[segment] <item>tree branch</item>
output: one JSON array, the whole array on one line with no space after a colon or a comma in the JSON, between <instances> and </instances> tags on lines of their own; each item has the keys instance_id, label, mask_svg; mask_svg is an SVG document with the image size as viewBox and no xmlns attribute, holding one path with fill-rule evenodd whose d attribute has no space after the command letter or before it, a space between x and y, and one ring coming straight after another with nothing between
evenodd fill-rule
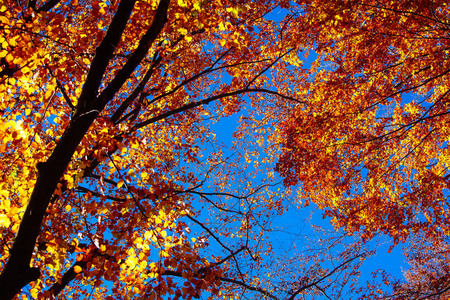
<instances>
[{"instance_id":1,"label":"tree branch","mask_svg":"<svg viewBox=\"0 0 450 300\"><path fill-rule=\"evenodd\" d=\"M92 123L98 115L103 107L97 106L97 109L85 109L88 103L94 102L96 94L107 65L119 41L132 10L136 0L122 0L102 42L97 50L78 102L77 110L61 138L46 162L41 162L36 165L38 176L32 193L21 222L8 260L0 276L0 299L12 299L25 285L41 277L38 268L30 268L30 263L33 253L37 237L40 231L41 225L51 198L77 147Z\"/></svg>"},{"instance_id":2,"label":"tree branch","mask_svg":"<svg viewBox=\"0 0 450 300\"><path fill-rule=\"evenodd\" d=\"M131 94L127 97L125 101L123 101L117 110L116 110L111 118L111 121L115 124L120 123L119 119L123 114L132 102L137 98L138 94L142 92L145 86L153 74L154 69L156 65L160 63L162 59L161 57L157 57L153 62L149 69L146 73L141 81Z\"/></svg>"},{"instance_id":3,"label":"tree branch","mask_svg":"<svg viewBox=\"0 0 450 300\"><path fill-rule=\"evenodd\" d=\"M232 283L240 286L248 290L257 292L263 294L263 295L275 300L276 300L280 299L278 298L264 289L260 287L254 287L242 281L220 276L217 278L224 282ZM163 274L161 275L166 276L171 276L182 277L182 273L180 272L169 270L165 270ZM193 273L198 276L199 278L199 274Z\"/></svg>"},{"instance_id":4,"label":"tree branch","mask_svg":"<svg viewBox=\"0 0 450 300\"><path fill-rule=\"evenodd\" d=\"M75 107L69 97L64 88L57 78L56 78L48 65L45 65L45 67L51 76L55 79L57 86L61 92L63 96L63 97L73 113L74 109L75 111Z\"/></svg>"},{"instance_id":5,"label":"tree branch","mask_svg":"<svg viewBox=\"0 0 450 300\"><path fill-rule=\"evenodd\" d=\"M258 92L271 94L279 97L297 102L303 104L308 104L307 103L286 95L283 95L276 91L272 91L267 89L261 88L244 88L244 89L233 91L210 97L206 99L199 101L190 103L178 108L172 110L139 123L133 126L130 132L131 132L161 120L163 120L171 116L191 109L199 106L208 104L216 100L224 98L238 95L248 93Z\"/></svg>"},{"instance_id":6,"label":"tree branch","mask_svg":"<svg viewBox=\"0 0 450 300\"><path fill-rule=\"evenodd\" d=\"M103 40L96 50L96 53L93 59L84 85L78 101L76 116L85 112L89 104L95 100L104 74L108 64L118 44L130 16L136 0L122 0L120 3L118 8ZM104 106L102 102L99 107Z\"/></svg>"},{"instance_id":7,"label":"tree branch","mask_svg":"<svg viewBox=\"0 0 450 300\"><path fill-rule=\"evenodd\" d=\"M101 106L106 105L109 100L115 95L141 62L147 54L151 46L163 28L167 20L167 11L169 6L170 0L161 0L156 11L154 18L150 27L141 39L138 46L122 68L119 71L115 77L101 93L98 98Z\"/></svg>"},{"instance_id":8,"label":"tree branch","mask_svg":"<svg viewBox=\"0 0 450 300\"><path fill-rule=\"evenodd\" d=\"M44 4L36 11L40 12L43 11L47 12L51 10L54 7L62 1L60 0L49 0Z\"/></svg>"},{"instance_id":9,"label":"tree branch","mask_svg":"<svg viewBox=\"0 0 450 300\"><path fill-rule=\"evenodd\" d=\"M85 270L87 266L87 262L85 261L78 261L74 263L70 269L66 271L60 281L58 281L53 284L49 290L50 294L55 298L76 276L77 274L74 269L76 266L80 266L83 270Z\"/></svg>"},{"instance_id":10,"label":"tree branch","mask_svg":"<svg viewBox=\"0 0 450 300\"><path fill-rule=\"evenodd\" d=\"M315 286L324 280L332 275L337 271L354 260L362 256L363 256L363 253L345 261L331 271L327 274L319 279L314 281L311 283L303 286L297 289L287 300L294 300L297 295L301 292L311 287Z\"/></svg>"}]
</instances>

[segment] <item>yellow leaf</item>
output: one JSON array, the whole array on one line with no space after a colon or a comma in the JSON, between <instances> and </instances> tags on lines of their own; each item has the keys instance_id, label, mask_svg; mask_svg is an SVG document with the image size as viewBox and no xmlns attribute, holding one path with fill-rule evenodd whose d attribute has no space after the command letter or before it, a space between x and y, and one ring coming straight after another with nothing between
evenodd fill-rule
<instances>
[{"instance_id":1,"label":"yellow leaf","mask_svg":"<svg viewBox=\"0 0 450 300\"><path fill-rule=\"evenodd\" d=\"M39 290L37 288L33 288L29 291L31 296L35 299L38 297Z\"/></svg>"},{"instance_id":2,"label":"yellow leaf","mask_svg":"<svg viewBox=\"0 0 450 300\"><path fill-rule=\"evenodd\" d=\"M182 7L187 7L187 5L186 1L182 0L178 0L178 5Z\"/></svg>"},{"instance_id":3,"label":"yellow leaf","mask_svg":"<svg viewBox=\"0 0 450 300\"><path fill-rule=\"evenodd\" d=\"M124 182L122 179L118 181L120 182L117 183L117 187L120 188L123 186Z\"/></svg>"},{"instance_id":4,"label":"yellow leaf","mask_svg":"<svg viewBox=\"0 0 450 300\"><path fill-rule=\"evenodd\" d=\"M238 11L234 8L226 8L226 11L231 13L231 15L235 18L239 17L238 16Z\"/></svg>"},{"instance_id":5,"label":"yellow leaf","mask_svg":"<svg viewBox=\"0 0 450 300\"><path fill-rule=\"evenodd\" d=\"M193 10L200 10L201 8L201 3L202 2L199 1L195 2L193 6Z\"/></svg>"},{"instance_id":6,"label":"yellow leaf","mask_svg":"<svg viewBox=\"0 0 450 300\"><path fill-rule=\"evenodd\" d=\"M82 270L81 266L77 265L75 266L74 267L74 272L78 274L78 273L82 272Z\"/></svg>"},{"instance_id":7,"label":"yellow leaf","mask_svg":"<svg viewBox=\"0 0 450 300\"><path fill-rule=\"evenodd\" d=\"M188 32L186 28L179 28L178 31L181 35L186 35Z\"/></svg>"},{"instance_id":8,"label":"yellow leaf","mask_svg":"<svg viewBox=\"0 0 450 300\"><path fill-rule=\"evenodd\" d=\"M9 219L6 214L0 214L0 226L5 227L9 227L11 223Z\"/></svg>"}]
</instances>

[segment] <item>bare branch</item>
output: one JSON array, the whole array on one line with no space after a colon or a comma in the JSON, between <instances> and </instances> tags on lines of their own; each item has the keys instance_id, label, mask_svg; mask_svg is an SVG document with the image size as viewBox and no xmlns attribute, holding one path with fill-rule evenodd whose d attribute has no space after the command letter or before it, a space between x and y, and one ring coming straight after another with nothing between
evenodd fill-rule
<instances>
[{"instance_id":1,"label":"bare branch","mask_svg":"<svg viewBox=\"0 0 450 300\"><path fill-rule=\"evenodd\" d=\"M282 98L294 101L298 103L306 104L306 102L301 101L292 97L285 95L283 95L278 92L262 88L244 88L244 89L233 91L210 97L206 99L199 101L190 103L178 108L172 110L139 123L133 126L133 128L129 131L131 132L156 122L177 114L191 109L197 107L208 104L216 100L220 99L239 95L249 93L257 92L266 93L278 96Z\"/></svg>"},{"instance_id":2,"label":"bare branch","mask_svg":"<svg viewBox=\"0 0 450 300\"><path fill-rule=\"evenodd\" d=\"M315 286L324 280L332 275L340 269L346 265L359 258L363 256L363 253L345 261L331 271L327 274L319 279L312 282L312 283L302 286L293 293L287 300L294 300L297 295L303 291L311 287Z\"/></svg>"}]
</instances>

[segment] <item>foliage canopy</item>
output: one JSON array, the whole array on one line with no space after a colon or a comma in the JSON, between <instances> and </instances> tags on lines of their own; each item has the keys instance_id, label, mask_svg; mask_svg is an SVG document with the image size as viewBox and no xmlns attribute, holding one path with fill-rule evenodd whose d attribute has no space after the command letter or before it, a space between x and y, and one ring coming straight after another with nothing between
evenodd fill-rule
<instances>
[{"instance_id":1,"label":"foliage canopy","mask_svg":"<svg viewBox=\"0 0 450 300\"><path fill-rule=\"evenodd\" d=\"M381 233L393 237L393 244L410 241L408 257L412 267L405 281L395 283L392 296L398 298L443 297L449 288L446 269L450 212L447 201L449 180L448 63L449 10L446 1L316 1L160 0L85 1L81 0L7 1L0 5L0 115L0 212L1 252L0 298L29 297L44 299L61 295L76 298L198 298L202 292L215 297L253 296L279 299L343 297L343 286L355 280L359 265L369 253L364 242ZM313 242L318 246L300 254L273 248L274 219L288 210L313 202L323 209L335 226L356 237L349 243L341 235L323 236ZM213 131L223 118L240 115L240 124L233 136L233 146L224 145ZM369 285L362 297L383 297L383 291ZM276 21L269 15L275 11L283 13ZM291 188L299 192L295 200ZM284 178L281 186L277 173Z\"/></svg>"}]
</instances>

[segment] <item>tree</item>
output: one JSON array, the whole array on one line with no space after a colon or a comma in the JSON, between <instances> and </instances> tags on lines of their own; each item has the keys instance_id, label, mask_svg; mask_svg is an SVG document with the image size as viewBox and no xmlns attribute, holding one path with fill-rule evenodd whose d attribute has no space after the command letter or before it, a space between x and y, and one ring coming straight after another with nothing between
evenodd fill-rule
<instances>
[{"instance_id":1,"label":"tree","mask_svg":"<svg viewBox=\"0 0 450 300\"><path fill-rule=\"evenodd\" d=\"M448 8L446 1L336 1L328 2L310 1L290 24L292 35L296 26L309 20L310 24L306 31L297 34L307 40L318 56L300 87L306 105L296 107L284 124L284 152L276 168L285 178L285 183L289 185L302 184L301 196L326 208L337 226L345 228L350 232L363 231L368 239L377 232L389 234L398 242L415 233L422 231L431 236L447 235L449 231L448 188L448 75L449 67L447 38L449 25L446 19Z\"/></svg>"},{"instance_id":2,"label":"tree","mask_svg":"<svg viewBox=\"0 0 450 300\"><path fill-rule=\"evenodd\" d=\"M406 249L407 259L410 265L410 269L405 272L405 280L395 282L392 295L388 295L393 299L443 299L448 298L450 288L449 279L449 269L448 265L449 245L448 237L431 238L424 236L420 236L415 238L411 241Z\"/></svg>"},{"instance_id":3,"label":"tree","mask_svg":"<svg viewBox=\"0 0 450 300\"><path fill-rule=\"evenodd\" d=\"M350 234L363 233L363 238L367 240L380 233L392 236L393 245L412 239L412 245L406 253L413 267L407 274L407 280L396 285L397 297L424 299L445 297L449 287L444 266L448 264L447 254L443 255L440 262L429 260L436 252L425 259L417 253L428 251L449 237L449 147L448 143L449 121L449 74L450 66L448 36L450 25L448 21L449 7L447 1L364 1L305 1L295 17L291 18L286 35L295 35L318 56L297 87L305 103L294 108L284 123L284 149L276 170L285 177L285 185L300 186L299 197L304 203L314 202L324 209L337 228L343 228ZM437 272L426 268L433 264ZM302 25L304 30L296 31Z\"/></svg>"},{"instance_id":4,"label":"tree","mask_svg":"<svg viewBox=\"0 0 450 300\"><path fill-rule=\"evenodd\" d=\"M297 40L283 37L288 21L276 23L264 17L275 8L271 1L179 1L159 0L86 1L82 0L10 1L0 5L1 36L0 65L0 112L3 120L0 129L1 204L0 208L1 252L0 299L11 299L23 289L22 297L53 298L62 293L69 297L105 298L112 295L125 298L137 296L153 299L168 294L175 298L191 299L206 291L213 295L231 295L239 290L277 299L282 290L287 300L302 294L326 294L349 281L366 252L363 248L351 247L330 258L317 254L290 259L292 264L305 272L302 276L292 273L280 283L271 278L268 268L278 261L284 269L289 267L273 254L267 237L271 219L284 211L290 191L278 188L273 172L267 172L277 156L278 130L267 136L284 109L302 104L286 79L296 80L298 74L290 72L300 65ZM237 145L229 149L218 143L210 128L215 121L242 110L246 105L251 108L244 112L242 126L235 134ZM323 241L327 253L341 241L331 239Z\"/></svg>"}]
</instances>

